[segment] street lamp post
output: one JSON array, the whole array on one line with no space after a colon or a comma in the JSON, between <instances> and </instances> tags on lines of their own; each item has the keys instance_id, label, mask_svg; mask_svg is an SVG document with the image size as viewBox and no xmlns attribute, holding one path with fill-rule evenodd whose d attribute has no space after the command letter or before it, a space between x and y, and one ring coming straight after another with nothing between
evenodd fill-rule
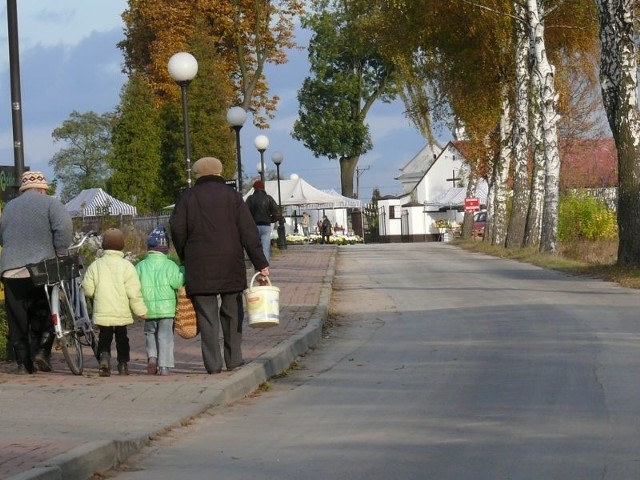
<instances>
[{"instance_id":1,"label":"street lamp post","mask_svg":"<svg viewBox=\"0 0 640 480\"><path fill-rule=\"evenodd\" d=\"M287 249L286 235L284 223L284 218L282 212L281 194L280 177L280 166L284 160L282 152L275 152L272 156L272 160L276 167L277 176L278 194L278 203L280 211L280 218L278 222L277 232L278 234L278 249Z\"/></svg>"},{"instance_id":2,"label":"street lamp post","mask_svg":"<svg viewBox=\"0 0 640 480\"><path fill-rule=\"evenodd\" d=\"M263 135L257 135L254 140L254 144L256 148L260 154L260 166L261 164L260 173L260 179L264 182L265 178L264 152L265 152L269 145L269 140L267 136Z\"/></svg>"},{"instance_id":3,"label":"street lamp post","mask_svg":"<svg viewBox=\"0 0 640 480\"><path fill-rule=\"evenodd\" d=\"M187 179L187 188L191 188L191 169L189 128L187 98L187 92L188 86L198 72L198 64L196 59L189 52L180 52L173 55L168 62L168 70L171 77L181 88L184 132Z\"/></svg>"},{"instance_id":4,"label":"street lamp post","mask_svg":"<svg viewBox=\"0 0 640 480\"><path fill-rule=\"evenodd\" d=\"M240 131L246 121L247 113L241 106L230 107L227 113L227 121L230 126L235 132L237 165L237 174L238 178L237 182L238 186L238 190L242 195L243 191L242 168L241 157Z\"/></svg>"},{"instance_id":5,"label":"street lamp post","mask_svg":"<svg viewBox=\"0 0 640 480\"><path fill-rule=\"evenodd\" d=\"M24 168L23 128L21 91L20 76L19 51L18 18L16 0L7 0L8 45L9 47L9 61L10 83L12 115L13 138L14 152L14 161L15 169L14 174L15 182L12 196L16 196L21 182L21 178ZM12 353L12 349L6 349Z\"/></svg>"}]
</instances>

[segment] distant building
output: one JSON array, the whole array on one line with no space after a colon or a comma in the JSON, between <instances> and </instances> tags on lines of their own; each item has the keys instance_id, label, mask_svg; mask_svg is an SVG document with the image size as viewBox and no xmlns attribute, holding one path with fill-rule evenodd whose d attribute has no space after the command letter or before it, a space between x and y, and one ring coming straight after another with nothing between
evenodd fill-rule
<instances>
[{"instance_id":1,"label":"distant building","mask_svg":"<svg viewBox=\"0 0 640 480\"><path fill-rule=\"evenodd\" d=\"M395 178L403 184L404 193L397 196L383 196L378 202L379 224L379 237L382 242L436 241L443 239L442 230L435 225L444 223L461 224L463 219L469 169L465 154L470 148L470 141L451 141L443 148L425 145L400 171L400 175ZM561 164L560 191L580 190L602 199L615 208L618 178L617 153L613 138L599 139L578 139L561 142L560 149ZM486 200L488 189L487 181L481 180L478 184L475 196L479 199L482 209L486 208Z\"/></svg>"},{"instance_id":2,"label":"distant building","mask_svg":"<svg viewBox=\"0 0 640 480\"><path fill-rule=\"evenodd\" d=\"M379 216L379 237L382 242L416 241L435 241L443 239L443 231L436 226L445 222L457 224L462 222L467 181L469 168L465 157L462 152L464 142L449 142L444 148L426 146L401 169L401 173L396 179L402 183L405 193L398 196L386 196L378 200ZM486 203L487 186L485 181L480 181L476 192L482 205Z\"/></svg>"}]
</instances>

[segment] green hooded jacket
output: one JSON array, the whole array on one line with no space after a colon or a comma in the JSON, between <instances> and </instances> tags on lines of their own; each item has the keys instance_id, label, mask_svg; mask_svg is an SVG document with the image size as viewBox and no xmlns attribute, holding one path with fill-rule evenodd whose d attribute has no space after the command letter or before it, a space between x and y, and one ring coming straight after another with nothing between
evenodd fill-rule
<instances>
[{"instance_id":1,"label":"green hooded jacket","mask_svg":"<svg viewBox=\"0 0 640 480\"><path fill-rule=\"evenodd\" d=\"M147 257L135 266L140 280L142 294L148 310L146 320L175 317L177 301L176 292L179 287L183 286L185 281L183 269L163 253L155 251L149 251Z\"/></svg>"}]
</instances>

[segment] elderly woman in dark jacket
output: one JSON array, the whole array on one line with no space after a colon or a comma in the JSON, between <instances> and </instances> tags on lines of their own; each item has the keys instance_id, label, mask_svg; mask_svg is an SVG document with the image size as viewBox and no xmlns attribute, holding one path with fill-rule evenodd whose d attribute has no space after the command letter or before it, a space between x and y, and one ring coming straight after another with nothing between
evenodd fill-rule
<instances>
[{"instance_id":1,"label":"elderly woman in dark jacket","mask_svg":"<svg viewBox=\"0 0 640 480\"><path fill-rule=\"evenodd\" d=\"M221 373L223 360L219 345L219 327L221 323L224 340L224 362L228 370L233 370L244 363L241 350L242 326L244 315L242 292L247 286L247 280L244 251L246 252L255 269L265 276L269 275L268 263L263 252L254 220L241 195L225 183L221 176L222 164L217 158L205 157L195 162L192 169L196 179L194 186L183 194L175 206L169 222L173 241L178 255L185 267L187 293L194 303L200 332L203 362L208 374ZM218 293L221 298L221 305L217 299Z\"/></svg>"}]
</instances>

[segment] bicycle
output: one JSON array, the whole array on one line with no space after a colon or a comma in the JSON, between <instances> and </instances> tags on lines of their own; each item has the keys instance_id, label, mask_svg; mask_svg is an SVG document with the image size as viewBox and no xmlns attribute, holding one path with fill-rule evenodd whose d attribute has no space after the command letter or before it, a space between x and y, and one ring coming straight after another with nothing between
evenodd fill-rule
<instances>
[{"instance_id":1,"label":"bicycle","mask_svg":"<svg viewBox=\"0 0 640 480\"><path fill-rule=\"evenodd\" d=\"M84 267L78 251L88 238L99 235L95 232L83 233L79 240L69 247L70 255L50 259L28 266L29 272L34 285L38 286L42 285L45 290L50 309L51 319L54 328L57 344L60 349L71 372L76 375L82 375L84 366L83 346L90 346L97 360L98 356L97 334L89 310L82 283L84 272Z\"/></svg>"}]
</instances>

